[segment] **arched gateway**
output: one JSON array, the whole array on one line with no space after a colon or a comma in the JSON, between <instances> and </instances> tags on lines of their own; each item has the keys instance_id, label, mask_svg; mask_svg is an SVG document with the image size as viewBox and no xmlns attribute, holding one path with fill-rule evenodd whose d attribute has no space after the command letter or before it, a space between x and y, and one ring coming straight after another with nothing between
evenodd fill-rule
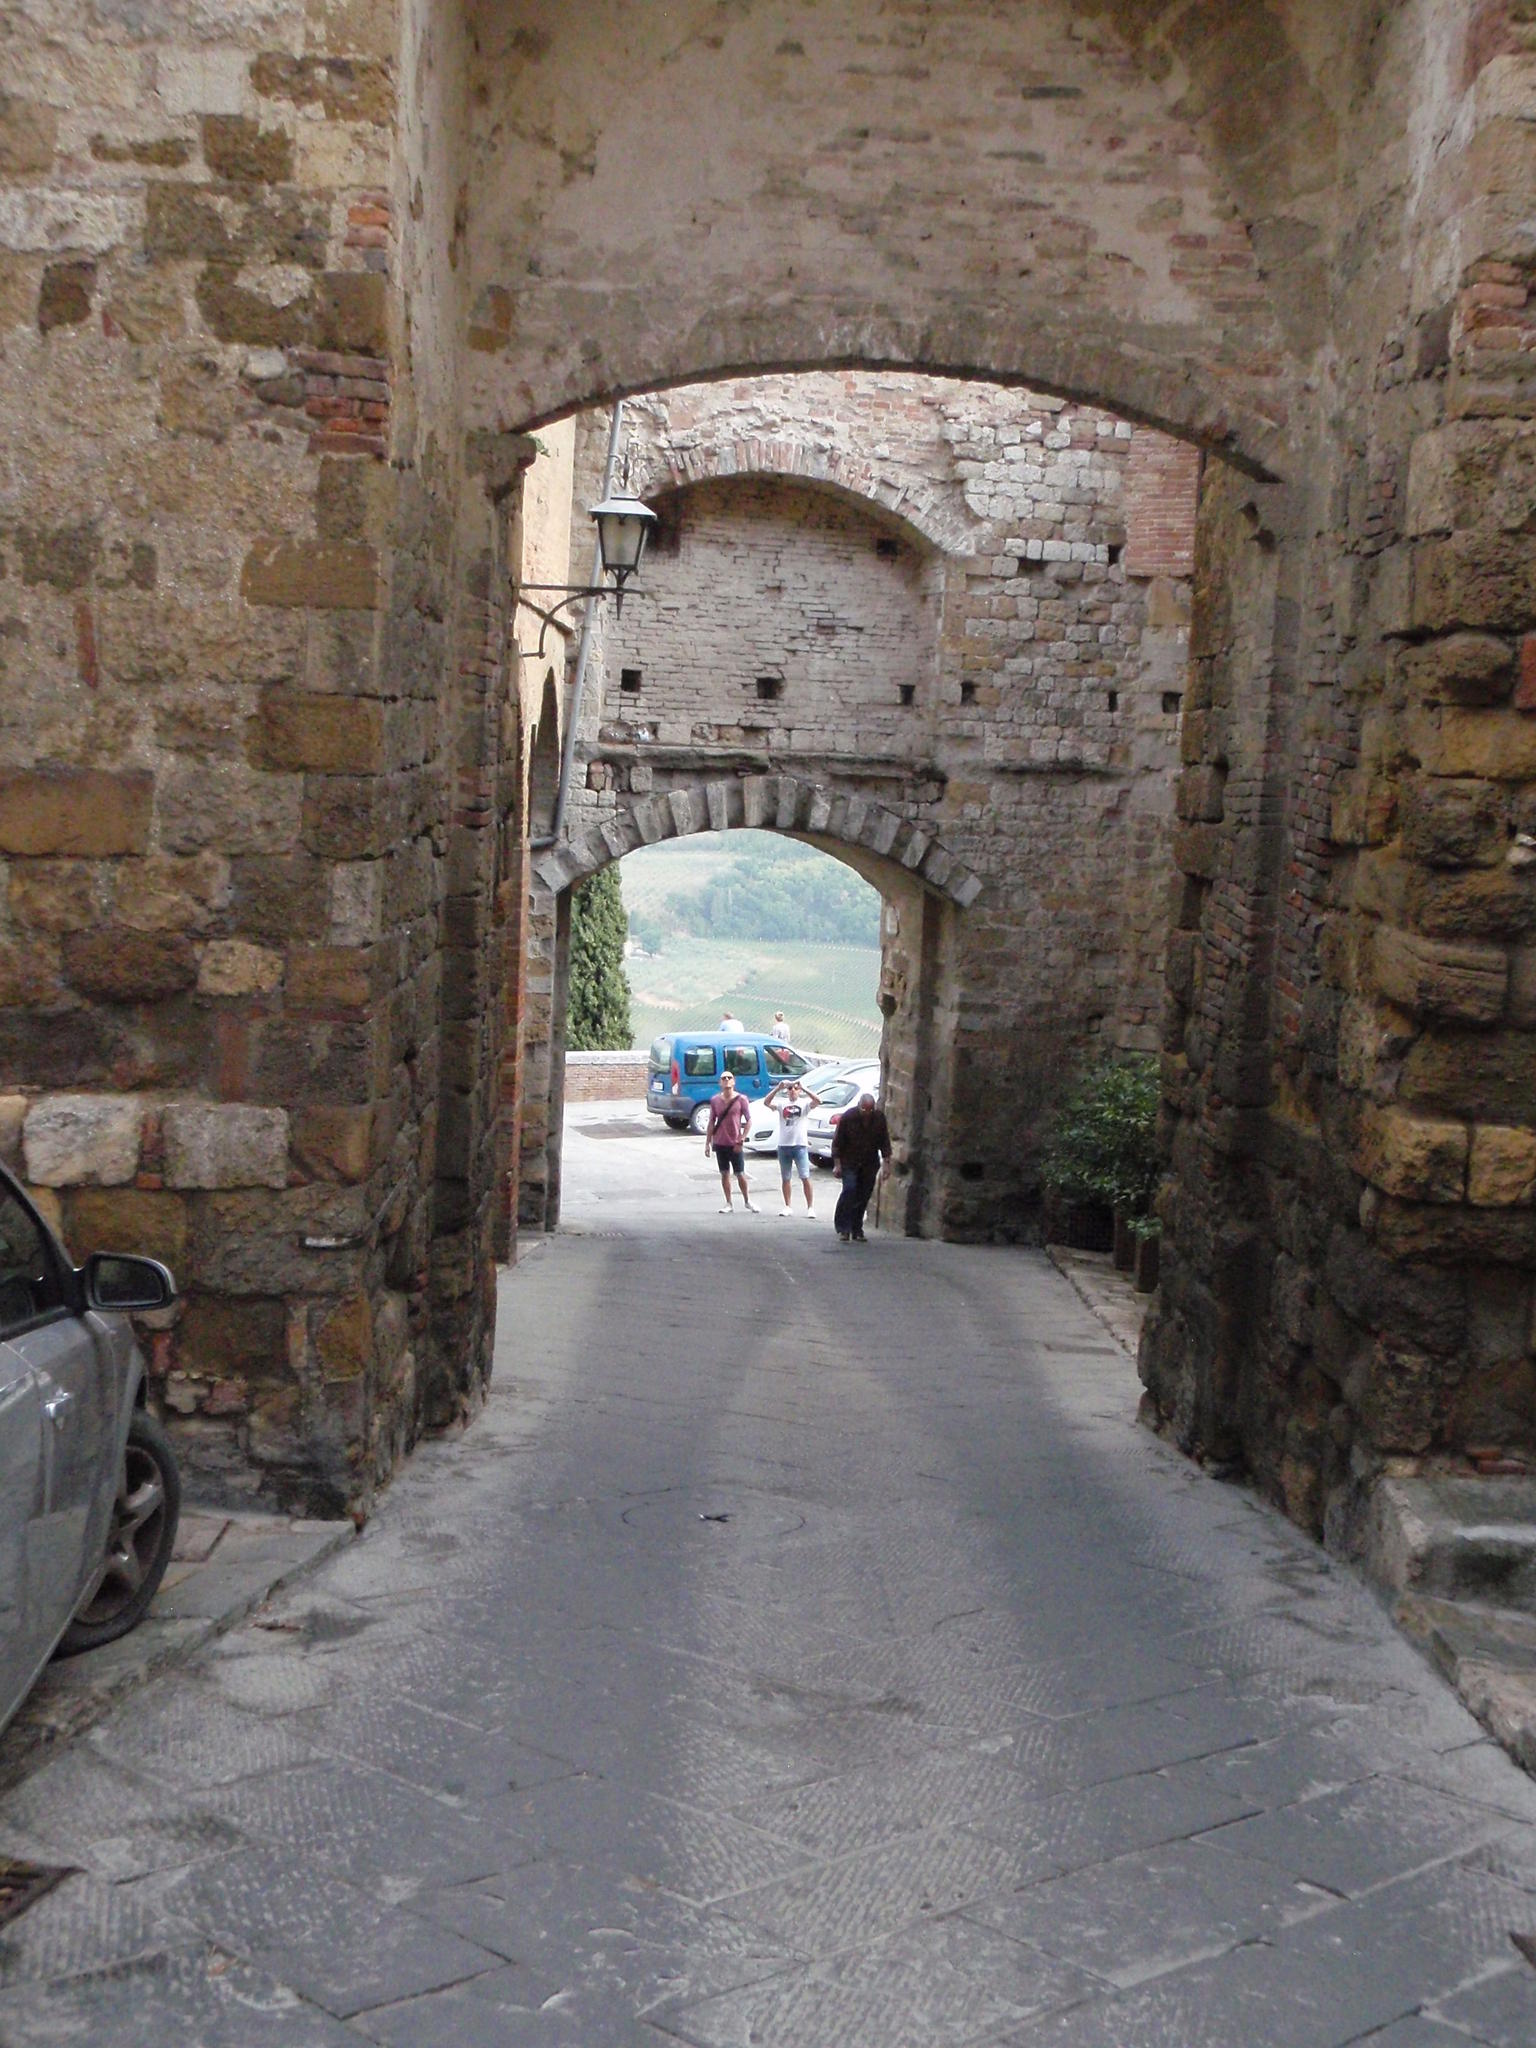
<instances>
[{"instance_id":1,"label":"arched gateway","mask_svg":"<svg viewBox=\"0 0 1536 2048\"><path fill-rule=\"evenodd\" d=\"M1530 366L1536 265L1530 231L1536 56L1521 9L1468 0L1031 1L767 0L590 0L378 0L305 8L252 3L218 9L29 10L5 26L0 383L7 423L0 614L0 1144L57 1209L72 1243L162 1250L188 1288L180 1320L156 1336L156 1386L205 1469L293 1500L360 1504L425 1424L463 1411L488 1371L498 1184L515 1152L522 1039L554 998L528 971L527 745L544 673L510 659L509 561L525 576L527 429L624 393L758 369L901 368L1025 383L1175 430L1204 448L1168 953L1166 1273L1142 1365L1157 1410L1187 1444L1240 1460L1300 1519L1344 1534L1384 1461L1536 1455L1536 1061ZM639 798L632 755L599 796ZM1002 1015L970 1019L980 1042L1009 1043Z\"/></svg>"}]
</instances>

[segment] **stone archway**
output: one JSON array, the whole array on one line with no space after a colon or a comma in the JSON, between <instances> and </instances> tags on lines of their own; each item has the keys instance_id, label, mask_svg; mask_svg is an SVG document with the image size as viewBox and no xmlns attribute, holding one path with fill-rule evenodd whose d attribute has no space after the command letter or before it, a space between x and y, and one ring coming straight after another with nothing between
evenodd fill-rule
<instances>
[{"instance_id":1,"label":"stone archway","mask_svg":"<svg viewBox=\"0 0 1536 2048\"><path fill-rule=\"evenodd\" d=\"M533 865L536 938L530 954L531 972L559 992L568 969L569 891L590 875L644 846L699 833L751 829L781 831L844 860L880 890L883 902L880 1003L885 1019L882 1054L906 1224L911 1231L934 1229L938 1220L930 1131L943 1118L950 1088L944 1020L954 1001L955 922L983 897L984 881L937 838L858 790L784 775L720 776L678 782L663 795L625 801L602 823L537 856ZM528 1068L549 1074L549 1109L541 1124L530 1089L530 1130L524 1146L519 1202L523 1222L550 1229L559 1221L562 1141L559 1077L564 1061L564 1007L558 992L550 1006L550 1039L526 1046Z\"/></svg>"}]
</instances>

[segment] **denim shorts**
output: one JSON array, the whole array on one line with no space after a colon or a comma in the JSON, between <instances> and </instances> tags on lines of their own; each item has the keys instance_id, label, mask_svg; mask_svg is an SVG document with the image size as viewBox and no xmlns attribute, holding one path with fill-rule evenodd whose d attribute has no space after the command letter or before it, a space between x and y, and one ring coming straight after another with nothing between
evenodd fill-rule
<instances>
[{"instance_id":1,"label":"denim shorts","mask_svg":"<svg viewBox=\"0 0 1536 2048\"><path fill-rule=\"evenodd\" d=\"M797 1174L802 1179L809 1178L809 1156L807 1144L803 1142L796 1145L778 1147L778 1157L781 1179L788 1179Z\"/></svg>"}]
</instances>

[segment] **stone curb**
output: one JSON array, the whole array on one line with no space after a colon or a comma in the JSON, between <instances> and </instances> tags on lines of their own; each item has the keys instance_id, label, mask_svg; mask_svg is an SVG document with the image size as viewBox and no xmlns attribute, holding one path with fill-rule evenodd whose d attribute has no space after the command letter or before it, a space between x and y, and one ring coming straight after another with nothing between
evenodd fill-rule
<instances>
[{"instance_id":1,"label":"stone curb","mask_svg":"<svg viewBox=\"0 0 1536 2048\"><path fill-rule=\"evenodd\" d=\"M1536 1775L1536 1617L1418 1594L1405 1594L1391 1609L1396 1623L1455 1688L1463 1703L1515 1761Z\"/></svg>"},{"instance_id":2,"label":"stone curb","mask_svg":"<svg viewBox=\"0 0 1536 2048\"><path fill-rule=\"evenodd\" d=\"M1084 1304L1133 1362L1137 1360L1141 1328L1151 1296L1137 1294L1130 1281L1116 1270L1106 1254L1079 1252L1065 1246L1049 1244L1042 1247L1048 1259L1069 1283Z\"/></svg>"},{"instance_id":3,"label":"stone curb","mask_svg":"<svg viewBox=\"0 0 1536 2048\"><path fill-rule=\"evenodd\" d=\"M0 1740L0 1792L45 1763L49 1753L80 1736L127 1696L241 1622L275 1592L307 1574L351 1541L356 1532L351 1521L320 1521L185 1508L170 1571L145 1620L131 1634L96 1651L50 1663Z\"/></svg>"}]
</instances>

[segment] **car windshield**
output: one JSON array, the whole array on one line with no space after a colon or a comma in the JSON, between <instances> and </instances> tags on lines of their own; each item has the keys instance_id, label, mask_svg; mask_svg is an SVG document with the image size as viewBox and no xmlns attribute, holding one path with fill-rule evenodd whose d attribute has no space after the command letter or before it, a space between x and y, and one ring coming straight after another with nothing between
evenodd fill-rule
<instances>
[{"instance_id":1,"label":"car windshield","mask_svg":"<svg viewBox=\"0 0 1536 2048\"><path fill-rule=\"evenodd\" d=\"M834 1108L841 1107L854 1099L860 1091L856 1083L845 1081L836 1081L819 1091L822 1106Z\"/></svg>"}]
</instances>

